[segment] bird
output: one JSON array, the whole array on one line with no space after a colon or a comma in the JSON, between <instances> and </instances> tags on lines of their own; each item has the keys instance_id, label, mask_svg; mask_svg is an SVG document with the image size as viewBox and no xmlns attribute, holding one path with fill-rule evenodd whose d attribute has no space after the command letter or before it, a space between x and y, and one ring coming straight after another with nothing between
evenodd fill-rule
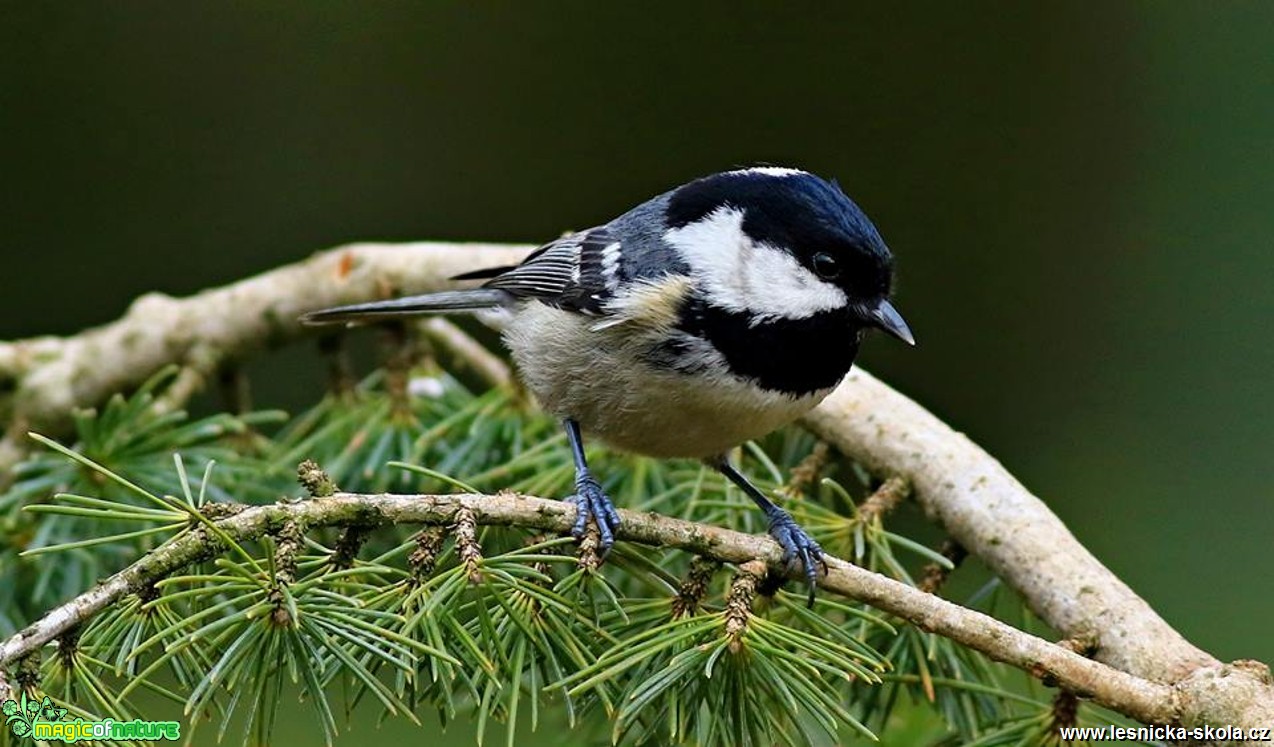
<instances>
[{"instance_id":1,"label":"bird","mask_svg":"<svg viewBox=\"0 0 1274 747\"><path fill-rule=\"evenodd\" d=\"M799 524L731 463L730 451L796 420L821 402L849 372L866 332L875 328L914 346L914 335L893 304L894 258L872 221L836 184L799 168L754 165L698 178L648 200L603 225L567 234L538 248L517 265L484 269L455 276L454 280L482 280L481 286L317 310L301 317L305 324L357 323L439 313L496 311L503 319L503 338L524 384L565 429L575 468L573 536L581 540L590 522L596 526L603 558L613 544L621 517L585 460L584 434L619 450L653 457L697 459L719 472L758 505L790 571L801 563L812 606L819 568L826 568L822 548Z\"/></svg>"}]
</instances>

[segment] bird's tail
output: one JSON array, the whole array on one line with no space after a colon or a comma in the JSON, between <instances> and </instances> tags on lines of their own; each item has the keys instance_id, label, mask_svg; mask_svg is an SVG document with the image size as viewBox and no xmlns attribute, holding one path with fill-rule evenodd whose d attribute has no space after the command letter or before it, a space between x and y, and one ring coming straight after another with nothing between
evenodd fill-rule
<instances>
[{"instance_id":1,"label":"bird's tail","mask_svg":"<svg viewBox=\"0 0 1274 747\"><path fill-rule=\"evenodd\" d=\"M303 324L312 325L384 320L435 313L445 313L482 310L505 305L513 298L506 291L495 289L480 288L468 290L448 291L324 309L307 313L300 317Z\"/></svg>"}]
</instances>

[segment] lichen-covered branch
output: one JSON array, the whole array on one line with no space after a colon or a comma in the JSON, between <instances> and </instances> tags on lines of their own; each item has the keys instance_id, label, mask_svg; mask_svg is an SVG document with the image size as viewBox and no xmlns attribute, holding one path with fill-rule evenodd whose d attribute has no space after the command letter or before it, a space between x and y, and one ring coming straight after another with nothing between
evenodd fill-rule
<instances>
[{"instance_id":1,"label":"lichen-covered branch","mask_svg":"<svg viewBox=\"0 0 1274 747\"><path fill-rule=\"evenodd\" d=\"M862 601L925 629L982 652L988 656L1055 682L1096 702L1144 722L1167 723L1177 720L1179 695L1172 687L1135 677L1079 655L1068 648L1027 634L988 616L830 556L827 571L818 584L826 592ZM227 536L239 542L258 538L279 527L373 526L395 524L463 525L472 544L474 525L500 525L563 533L572 525L576 508L564 502L504 493L497 495L377 495L337 494L331 497L248 508L216 523ZM94 588L47 614L44 618L0 644L0 669L87 621L114 602L188 566L223 551L218 539L202 532L191 532L172 540ZM771 539L649 513L621 510L620 540L684 550L714 561L744 564L758 560L781 572L781 548ZM465 560L478 575L481 559L475 548Z\"/></svg>"},{"instance_id":2,"label":"lichen-covered branch","mask_svg":"<svg viewBox=\"0 0 1274 747\"><path fill-rule=\"evenodd\" d=\"M1191 644L1152 610L1146 602L1088 552L1041 500L1033 495L994 458L926 410L861 369L854 370L833 394L804 419L805 426L875 473L905 477L924 511L1024 597L1039 617L1067 637L1095 642L1095 658L1117 669L1155 682L1178 683L1196 695L1209 691L1206 704L1191 696L1183 702L1183 710L1207 713L1205 721L1259 727L1274 726L1274 691L1268 666L1252 660L1225 665Z\"/></svg>"},{"instance_id":3,"label":"lichen-covered branch","mask_svg":"<svg viewBox=\"0 0 1274 747\"><path fill-rule=\"evenodd\" d=\"M483 244L361 244L339 247L255 277L179 299L155 292L140 297L119 320L69 337L42 337L0 344L0 411L7 419L24 422L24 428L54 435L64 432L74 409L96 406L111 395L133 389L164 367L175 363L192 372L185 381L198 383L222 364L314 331L302 328L297 316L316 308L403 293L426 292L448 286L450 277L477 268L516 263L530 247ZM21 455L22 441L12 435L0 444L0 474L8 470Z\"/></svg>"}]
</instances>

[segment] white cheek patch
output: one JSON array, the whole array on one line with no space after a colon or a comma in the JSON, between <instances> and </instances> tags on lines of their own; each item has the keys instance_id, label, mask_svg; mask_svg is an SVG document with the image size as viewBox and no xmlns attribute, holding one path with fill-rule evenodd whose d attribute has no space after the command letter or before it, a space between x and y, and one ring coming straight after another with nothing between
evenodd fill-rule
<instances>
[{"instance_id":1,"label":"white cheek patch","mask_svg":"<svg viewBox=\"0 0 1274 747\"><path fill-rule=\"evenodd\" d=\"M664 233L664 240L678 251L690 267L693 275L711 303L732 312L746 312L760 317L797 319L806 318L820 312L846 307L848 301L846 294L838 287L822 280L798 262L791 254L770 245L753 241L742 229L743 211L723 206L701 220Z\"/></svg>"}]
</instances>

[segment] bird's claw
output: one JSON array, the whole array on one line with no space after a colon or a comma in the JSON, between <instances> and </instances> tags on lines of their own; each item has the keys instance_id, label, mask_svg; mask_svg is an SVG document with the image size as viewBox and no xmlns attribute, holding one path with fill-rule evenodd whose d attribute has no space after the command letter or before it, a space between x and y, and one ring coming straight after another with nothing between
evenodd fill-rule
<instances>
[{"instance_id":1,"label":"bird's claw","mask_svg":"<svg viewBox=\"0 0 1274 747\"><path fill-rule=\"evenodd\" d=\"M576 519L571 531L572 536L578 541L585 536L590 517L597 527L600 553L603 558L608 554L614 543L614 535L620 524L620 518L614 505L603 491L599 483L589 473L578 477L576 481L576 494L564 500L575 505L577 510Z\"/></svg>"},{"instance_id":2,"label":"bird's claw","mask_svg":"<svg viewBox=\"0 0 1274 747\"><path fill-rule=\"evenodd\" d=\"M799 559L802 565L808 586L808 606L813 607L817 582L817 572L820 565L825 575L827 571L827 565L821 548L795 520L785 511L776 508L770 517L769 532L783 550L782 560L789 567Z\"/></svg>"}]
</instances>

